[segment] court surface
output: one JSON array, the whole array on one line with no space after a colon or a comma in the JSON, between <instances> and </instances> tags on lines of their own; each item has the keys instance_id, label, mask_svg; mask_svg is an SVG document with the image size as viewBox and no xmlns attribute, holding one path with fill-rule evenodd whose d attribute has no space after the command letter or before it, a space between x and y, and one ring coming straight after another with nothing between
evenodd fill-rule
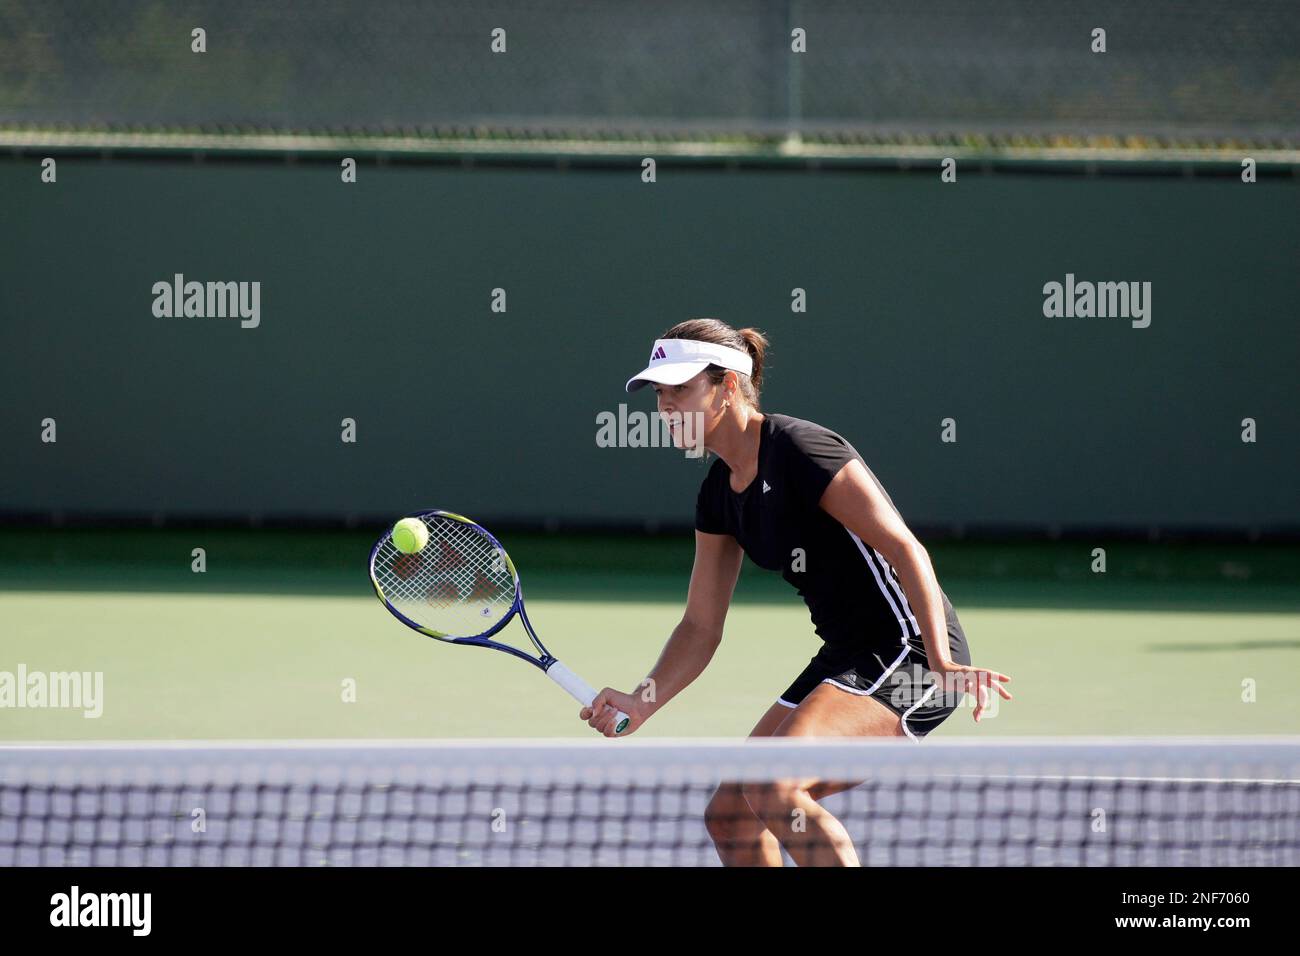
<instances>
[{"instance_id":1,"label":"court surface","mask_svg":"<svg viewBox=\"0 0 1300 956\"><path fill-rule=\"evenodd\" d=\"M23 532L0 540L0 619L4 624L0 671L103 672L103 713L91 720L72 710L14 708L0 711L0 740L580 737L589 734L568 697L532 667L497 652L448 645L420 637L391 619L369 591L363 565L367 535L266 532ZM975 726L969 709L957 711L934 736L1054 734L1279 734L1300 732L1293 682L1300 653L1300 600L1287 575L1293 555L1256 550L1227 560L1222 551L1192 551L1173 561L1157 546L1114 549L1109 576L1089 576L1087 546L934 548L935 564L968 634L976 662L1011 674L1014 700ZM505 536L522 574L531 618L550 650L594 685L633 688L651 666L681 612L690 562L690 541L588 541L558 536ZM801 602L782 582L747 565L718 655L702 677L639 732L638 737L742 737L819 647ZM190 549L206 544L208 572L190 572ZM522 629L512 622L504 635L526 643Z\"/></svg>"}]
</instances>

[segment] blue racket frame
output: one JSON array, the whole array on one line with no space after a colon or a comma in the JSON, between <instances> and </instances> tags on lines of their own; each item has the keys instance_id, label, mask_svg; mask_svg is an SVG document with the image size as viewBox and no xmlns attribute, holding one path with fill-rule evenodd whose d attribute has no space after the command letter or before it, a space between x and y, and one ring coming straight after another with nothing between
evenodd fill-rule
<instances>
[{"instance_id":1,"label":"blue racket frame","mask_svg":"<svg viewBox=\"0 0 1300 956\"><path fill-rule=\"evenodd\" d=\"M506 550L491 532L474 521L456 513L440 510L414 512L403 517L423 519L430 516L446 517L467 525L481 533L495 546L506 562L514 581L515 593L510 610L487 631L473 637L455 637L438 633L419 624L403 614L388 601L375 576L374 563L379 550L391 536L391 531L387 531L377 540L370 553L368 564L368 572L376 594L389 612L407 626L428 637L447 643L484 647L502 651L536 666L544 672L558 659L548 651L535 632L526 612L519 574ZM492 636L502 631L517 614L534 646L542 656L537 658L516 647L492 640Z\"/></svg>"}]
</instances>

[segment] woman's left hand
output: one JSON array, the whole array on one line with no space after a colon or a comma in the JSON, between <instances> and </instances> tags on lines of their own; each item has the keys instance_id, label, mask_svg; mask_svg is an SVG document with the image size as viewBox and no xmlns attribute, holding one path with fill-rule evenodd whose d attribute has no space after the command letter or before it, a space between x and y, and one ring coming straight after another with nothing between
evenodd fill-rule
<instances>
[{"instance_id":1,"label":"woman's left hand","mask_svg":"<svg viewBox=\"0 0 1300 956\"><path fill-rule=\"evenodd\" d=\"M994 688L1006 700L1013 700L1012 694L1003 686L1012 678L990 669L954 663L950 663L937 671L943 683L942 694L965 693L971 694L977 698L973 718L978 723L989 702L990 688Z\"/></svg>"}]
</instances>

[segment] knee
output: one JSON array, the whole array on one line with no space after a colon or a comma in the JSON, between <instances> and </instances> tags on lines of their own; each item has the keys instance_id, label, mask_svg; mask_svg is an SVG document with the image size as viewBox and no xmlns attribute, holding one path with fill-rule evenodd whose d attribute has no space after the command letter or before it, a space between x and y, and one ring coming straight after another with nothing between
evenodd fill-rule
<instances>
[{"instance_id":1,"label":"knee","mask_svg":"<svg viewBox=\"0 0 1300 956\"><path fill-rule=\"evenodd\" d=\"M745 802L750 812L769 826L780 826L790 821L791 815L800 805L801 787L794 781L776 781L746 783L742 791Z\"/></svg>"},{"instance_id":2,"label":"knee","mask_svg":"<svg viewBox=\"0 0 1300 956\"><path fill-rule=\"evenodd\" d=\"M718 788L705 808L704 821L707 832L715 844L725 844L731 842L748 828L752 830L756 822L738 788Z\"/></svg>"}]
</instances>

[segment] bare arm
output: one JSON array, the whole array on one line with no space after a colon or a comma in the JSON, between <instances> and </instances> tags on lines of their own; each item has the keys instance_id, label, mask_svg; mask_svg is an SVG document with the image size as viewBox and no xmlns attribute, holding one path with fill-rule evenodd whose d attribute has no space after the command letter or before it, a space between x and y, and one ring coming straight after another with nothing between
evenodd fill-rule
<instances>
[{"instance_id":1,"label":"bare arm","mask_svg":"<svg viewBox=\"0 0 1300 956\"><path fill-rule=\"evenodd\" d=\"M841 468L824 492L820 502L821 508L855 534L868 546L880 552L897 572L905 594L918 622L932 669L943 670L951 661L946 622L940 590L928 553L908 528L861 463L854 459Z\"/></svg>"},{"instance_id":2,"label":"bare arm","mask_svg":"<svg viewBox=\"0 0 1300 956\"><path fill-rule=\"evenodd\" d=\"M647 677L646 696L651 697L650 712L656 711L696 679L711 660L722 638L725 620L743 559L743 551L732 536L708 534L696 531L696 552L684 616L673 631L654 667Z\"/></svg>"},{"instance_id":3,"label":"bare arm","mask_svg":"<svg viewBox=\"0 0 1300 956\"><path fill-rule=\"evenodd\" d=\"M822 509L859 537L868 546L880 552L894 568L920 628L931 670L954 677L960 689L976 694L978 702L974 716L978 720L987 698L988 688L993 681L1003 697L1010 700L1012 695L1001 685L1010 678L993 671L952 662L941 593L928 552L910 531L862 464L854 459L842 467L825 490L819 503Z\"/></svg>"},{"instance_id":4,"label":"bare arm","mask_svg":"<svg viewBox=\"0 0 1300 956\"><path fill-rule=\"evenodd\" d=\"M722 639L723 627L743 558L743 551L732 536L709 534L697 531L695 557L684 615L669 637L655 665L634 694L625 694L606 688L598 694L591 708L583 708L580 717L609 737L608 727L613 721L604 705L621 709L632 719L624 736L631 732L696 679L709 663Z\"/></svg>"}]
</instances>

